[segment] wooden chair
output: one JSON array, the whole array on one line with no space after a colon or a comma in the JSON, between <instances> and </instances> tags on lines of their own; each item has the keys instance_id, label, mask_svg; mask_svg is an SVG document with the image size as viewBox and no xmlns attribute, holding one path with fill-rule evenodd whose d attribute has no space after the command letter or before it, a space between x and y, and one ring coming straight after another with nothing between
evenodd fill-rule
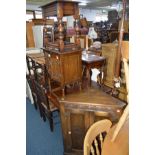
<instances>
[{"instance_id":1,"label":"wooden chair","mask_svg":"<svg viewBox=\"0 0 155 155\"><path fill-rule=\"evenodd\" d=\"M33 102L34 106L36 110L38 109L37 102L37 97L35 88L34 81L33 77L29 78L31 77L27 75L26 78L31 91ZM31 101L32 103L32 100Z\"/></svg>"},{"instance_id":2,"label":"wooden chair","mask_svg":"<svg viewBox=\"0 0 155 155\"><path fill-rule=\"evenodd\" d=\"M54 111L58 111L58 108L53 104L54 103L50 101L52 100L49 100L47 92L47 89L42 85L40 85L36 80L35 82L36 90L39 104L41 109L41 116L42 116L44 121L46 121L46 117L48 119L50 126L51 131L53 131L54 126L53 119L53 113Z\"/></svg>"},{"instance_id":3,"label":"wooden chair","mask_svg":"<svg viewBox=\"0 0 155 155\"><path fill-rule=\"evenodd\" d=\"M93 124L88 130L85 137L84 142L84 155L90 155L90 152L93 155L99 155L101 154L102 146L103 141L104 137L109 130L112 124L110 120L105 119L100 121L99 121Z\"/></svg>"},{"instance_id":4,"label":"wooden chair","mask_svg":"<svg viewBox=\"0 0 155 155\"><path fill-rule=\"evenodd\" d=\"M36 91L34 83L34 77L35 79L34 74L34 67L33 69L34 65L31 59L27 56L26 55L27 67L27 71L26 78L28 83L31 90L32 97L33 99L33 103L36 110L37 110L38 106L37 105L37 98Z\"/></svg>"}]
</instances>

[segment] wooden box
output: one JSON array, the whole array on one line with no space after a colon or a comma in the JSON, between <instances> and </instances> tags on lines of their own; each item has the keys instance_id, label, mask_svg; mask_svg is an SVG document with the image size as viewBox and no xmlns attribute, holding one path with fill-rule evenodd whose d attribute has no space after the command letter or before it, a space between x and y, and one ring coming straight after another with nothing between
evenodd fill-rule
<instances>
[{"instance_id":1,"label":"wooden box","mask_svg":"<svg viewBox=\"0 0 155 155\"><path fill-rule=\"evenodd\" d=\"M60 103L60 111L62 128L64 144L64 154L67 155L83 155L83 144L85 135L89 127L95 122L106 118L110 119L113 123L118 121L122 113L122 111L125 105L125 103L120 101L119 100L108 95L100 90L91 88L87 91L83 91L72 94L66 95L64 99L59 101Z\"/></svg>"}]
</instances>

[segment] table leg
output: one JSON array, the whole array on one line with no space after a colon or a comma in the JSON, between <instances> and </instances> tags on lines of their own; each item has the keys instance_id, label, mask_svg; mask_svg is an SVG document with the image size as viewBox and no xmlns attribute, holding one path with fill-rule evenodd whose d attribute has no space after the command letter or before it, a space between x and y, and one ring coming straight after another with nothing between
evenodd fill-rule
<instances>
[{"instance_id":1,"label":"table leg","mask_svg":"<svg viewBox=\"0 0 155 155\"><path fill-rule=\"evenodd\" d=\"M87 84L88 87L91 86L91 79L90 70L92 69L88 68L87 69L87 74L86 72L88 80L88 86Z\"/></svg>"}]
</instances>

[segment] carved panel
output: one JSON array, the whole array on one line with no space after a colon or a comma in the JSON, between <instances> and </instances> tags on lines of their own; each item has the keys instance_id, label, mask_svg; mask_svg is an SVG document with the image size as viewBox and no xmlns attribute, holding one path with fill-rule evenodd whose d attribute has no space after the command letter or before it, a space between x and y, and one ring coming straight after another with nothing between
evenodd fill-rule
<instances>
[{"instance_id":1,"label":"carved panel","mask_svg":"<svg viewBox=\"0 0 155 155\"><path fill-rule=\"evenodd\" d=\"M61 68L61 64L59 55L51 55L50 62L49 61L50 65L50 72L51 78L55 80L60 81L62 76Z\"/></svg>"}]
</instances>

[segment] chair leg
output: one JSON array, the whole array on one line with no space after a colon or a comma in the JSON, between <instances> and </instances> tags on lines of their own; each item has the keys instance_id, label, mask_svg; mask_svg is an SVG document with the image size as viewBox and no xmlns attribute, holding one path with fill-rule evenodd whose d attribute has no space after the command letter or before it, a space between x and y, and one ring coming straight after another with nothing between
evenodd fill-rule
<instances>
[{"instance_id":1,"label":"chair leg","mask_svg":"<svg viewBox=\"0 0 155 155\"><path fill-rule=\"evenodd\" d=\"M40 104L39 108L40 106L39 111L40 109L40 115L42 119L43 117L43 121L46 122L46 115L45 110Z\"/></svg>"},{"instance_id":2,"label":"chair leg","mask_svg":"<svg viewBox=\"0 0 155 155\"><path fill-rule=\"evenodd\" d=\"M34 100L34 106L37 111L38 108L36 102Z\"/></svg>"},{"instance_id":3,"label":"chair leg","mask_svg":"<svg viewBox=\"0 0 155 155\"><path fill-rule=\"evenodd\" d=\"M44 113L43 114L43 121L46 122L46 117Z\"/></svg>"},{"instance_id":4,"label":"chair leg","mask_svg":"<svg viewBox=\"0 0 155 155\"><path fill-rule=\"evenodd\" d=\"M37 104L35 96L32 94L33 99L34 103L34 106L37 111L38 106L37 108Z\"/></svg>"},{"instance_id":5,"label":"chair leg","mask_svg":"<svg viewBox=\"0 0 155 155\"><path fill-rule=\"evenodd\" d=\"M53 115L50 111L49 113L48 111L47 116L49 123L51 132L53 132L54 126L53 119Z\"/></svg>"},{"instance_id":6,"label":"chair leg","mask_svg":"<svg viewBox=\"0 0 155 155\"><path fill-rule=\"evenodd\" d=\"M38 105L39 107L38 106L39 110L40 116L42 119L43 115L42 109L40 105Z\"/></svg>"},{"instance_id":7,"label":"chair leg","mask_svg":"<svg viewBox=\"0 0 155 155\"><path fill-rule=\"evenodd\" d=\"M50 125L50 129L52 133L54 128L53 122L53 119L52 117L49 121Z\"/></svg>"}]
</instances>

